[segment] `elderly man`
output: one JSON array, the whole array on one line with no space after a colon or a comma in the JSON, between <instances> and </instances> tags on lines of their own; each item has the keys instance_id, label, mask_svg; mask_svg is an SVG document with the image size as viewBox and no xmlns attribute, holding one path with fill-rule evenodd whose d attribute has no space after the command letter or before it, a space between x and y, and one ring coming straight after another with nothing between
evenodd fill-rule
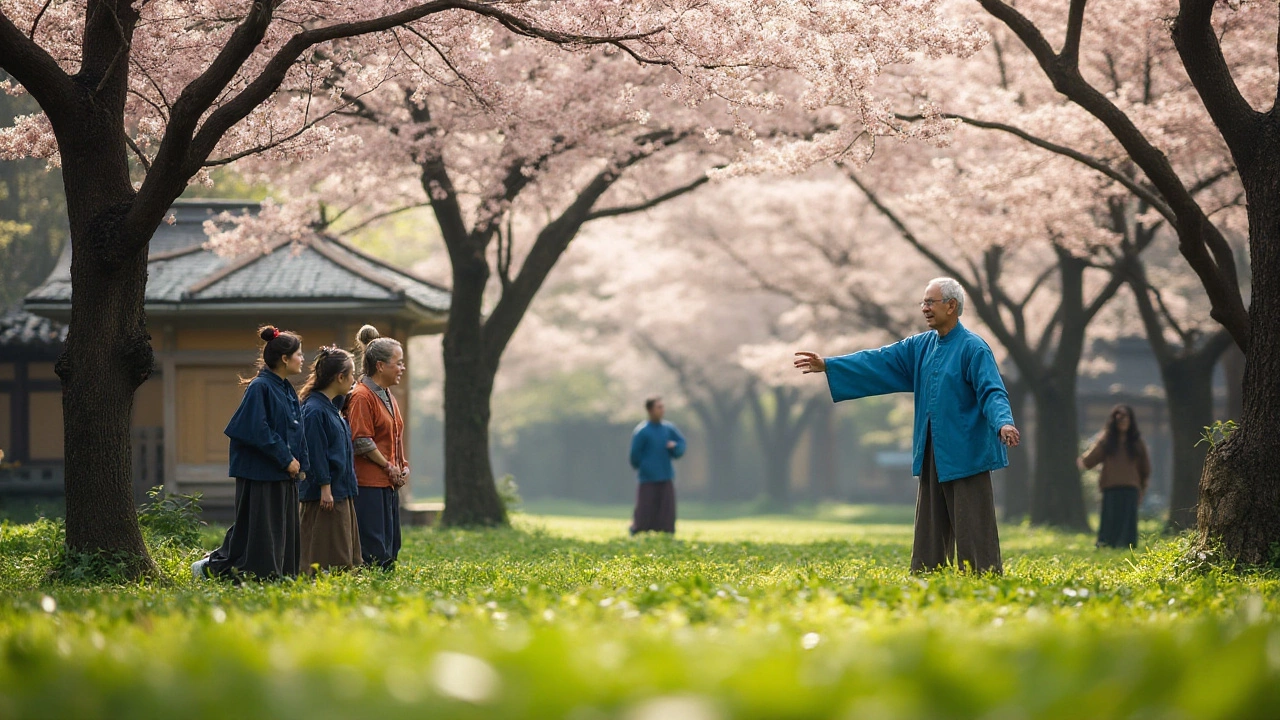
<instances>
[{"instance_id":1,"label":"elderly man","mask_svg":"<svg viewBox=\"0 0 1280 720\"><path fill-rule=\"evenodd\" d=\"M899 392L915 393L913 472L919 479L911 571L925 572L956 561L962 570L1003 573L990 472L1008 465L1006 448L1018 445L1020 438L1011 413L1007 393L988 344L960 323L965 301L963 289L955 279L941 278L929 282L920 306L930 330L882 348L825 359L812 352L798 352L794 365L804 373L826 372L833 402Z\"/></svg>"}]
</instances>

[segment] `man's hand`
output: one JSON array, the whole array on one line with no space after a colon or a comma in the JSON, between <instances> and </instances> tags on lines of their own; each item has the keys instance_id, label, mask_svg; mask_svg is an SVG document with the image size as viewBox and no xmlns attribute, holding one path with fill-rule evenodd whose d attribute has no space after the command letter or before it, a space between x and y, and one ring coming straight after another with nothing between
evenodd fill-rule
<instances>
[{"instance_id":1,"label":"man's hand","mask_svg":"<svg viewBox=\"0 0 1280 720\"><path fill-rule=\"evenodd\" d=\"M322 485L321 489L320 506L322 510L331 511L334 509L334 500L330 485Z\"/></svg>"},{"instance_id":2,"label":"man's hand","mask_svg":"<svg viewBox=\"0 0 1280 720\"><path fill-rule=\"evenodd\" d=\"M804 351L795 352L794 366L805 374L821 372L825 372L826 367L824 359L815 353Z\"/></svg>"},{"instance_id":3,"label":"man's hand","mask_svg":"<svg viewBox=\"0 0 1280 720\"><path fill-rule=\"evenodd\" d=\"M1008 448L1017 447L1020 442L1020 432L1012 425L1005 425L1000 429L999 434L1001 440Z\"/></svg>"},{"instance_id":4,"label":"man's hand","mask_svg":"<svg viewBox=\"0 0 1280 720\"><path fill-rule=\"evenodd\" d=\"M673 440L669 440L666 445L667 450L674 450L677 446L677 442Z\"/></svg>"},{"instance_id":5,"label":"man's hand","mask_svg":"<svg viewBox=\"0 0 1280 720\"><path fill-rule=\"evenodd\" d=\"M286 469L288 475L292 477L296 477L300 471L300 462L295 458L289 464Z\"/></svg>"}]
</instances>

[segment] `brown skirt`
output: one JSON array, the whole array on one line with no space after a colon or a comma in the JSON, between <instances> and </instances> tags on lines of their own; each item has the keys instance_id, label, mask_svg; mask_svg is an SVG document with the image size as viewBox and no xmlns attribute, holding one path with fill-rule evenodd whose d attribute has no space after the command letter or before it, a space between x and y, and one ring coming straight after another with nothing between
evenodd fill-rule
<instances>
[{"instance_id":1,"label":"brown skirt","mask_svg":"<svg viewBox=\"0 0 1280 720\"><path fill-rule=\"evenodd\" d=\"M333 510L322 510L319 501L302 502L300 514L301 568L312 575L318 570L357 568L362 564L360 543L353 497L335 501Z\"/></svg>"}]
</instances>

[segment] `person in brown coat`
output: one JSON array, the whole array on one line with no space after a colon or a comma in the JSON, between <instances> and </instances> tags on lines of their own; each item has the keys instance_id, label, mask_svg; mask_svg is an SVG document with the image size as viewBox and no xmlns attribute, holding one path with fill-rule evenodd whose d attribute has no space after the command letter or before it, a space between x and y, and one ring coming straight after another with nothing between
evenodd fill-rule
<instances>
[{"instance_id":1,"label":"person in brown coat","mask_svg":"<svg viewBox=\"0 0 1280 720\"><path fill-rule=\"evenodd\" d=\"M1100 465L1099 486L1102 492L1101 516L1097 540L1097 547L1132 547L1137 545L1138 509L1145 494L1151 470L1149 455L1130 406L1118 405L1112 410L1105 430L1087 453L1078 459L1077 464L1081 470L1091 469Z\"/></svg>"}]
</instances>

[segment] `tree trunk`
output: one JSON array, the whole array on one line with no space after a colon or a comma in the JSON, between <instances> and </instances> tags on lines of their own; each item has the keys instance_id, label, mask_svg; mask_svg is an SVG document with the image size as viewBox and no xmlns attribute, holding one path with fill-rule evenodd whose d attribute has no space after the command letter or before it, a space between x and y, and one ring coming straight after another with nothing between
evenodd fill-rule
<instances>
[{"instance_id":1,"label":"tree trunk","mask_svg":"<svg viewBox=\"0 0 1280 720\"><path fill-rule=\"evenodd\" d=\"M1280 438L1275 429L1280 426L1280 324L1275 320L1280 314L1280 138L1273 123L1266 124L1270 136L1258 137L1256 154L1248 164L1238 162L1247 200L1252 274L1252 289L1249 313L1251 331L1244 372L1242 413L1239 428L1208 453L1201 485L1198 525L1202 540L1219 543L1227 558L1246 564L1275 564L1280 543Z\"/></svg>"},{"instance_id":2,"label":"tree trunk","mask_svg":"<svg viewBox=\"0 0 1280 720\"><path fill-rule=\"evenodd\" d=\"M1003 472L1003 501L1002 512L1003 520L1007 522L1019 522L1030 513L1030 461L1027 443L1022 443L1017 447L1008 449L1009 465ZM1031 430L1024 427L1026 420L1026 401L1028 393L1025 384L1019 381L1006 382L1011 410L1016 424L1025 430Z\"/></svg>"},{"instance_id":3,"label":"tree trunk","mask_svg":"<svg viewBox=\"0 0 1280 720\"><path fill-rule=\"evenodd\" d=\"M715 399L705 402L698 402L693 405L704 429L707 445L708 500L715 502L730 501L742 497L741 488L742 483L737 471L738 445L742 404L731 400L726 402Z\"/></svg>"},{"instance_id":4,"label":"tree trunk","mask_svg":"<svg viewBox=\"0 0 1280 720\"><path fill-rule=\"evenodd\" d=\"M66 545L71 552L99 554L124 563L131 576L155 572L139 527L133 497L130 432L134 392L151 374L154 362L143 309L147 270L146 250L114 263L94 257L98 249L115 241L109 220L100 217L87 228L72 227L74 253L71 270L74 296L66 346L56 366L63 388L65 486L66 506Z\"/></svg>"},{"instance_id":5,"label":"tree trunk","mask_svg":"<svg viewBox=\"0 0 1280 720\"><path fill-rule=\"evenodd\" d=\"M445 527L491 526L507 524L506 510L496 491L489 448L490 437L491 397L498 363L489 363L481 312L484 292L489 276L489 266L482 251L472 251L467 240L458 238L450 247L452 265L453 289L449 320L442 344L444 373L445 508L441 520Z\"/></svg>"},{"instance_id":6,"label":"tree trunk","mask_svg":"<svg viewBox=\"0 0 1280 720\"><path fill-rule=\"evenodd\" d=\"M1032 389L1036 410L1034 477L1031 498L1031 521L1035 524L1055 526L1087 533L1090 528L1084 504L1080 476L1075 463L1079 453L1077 411L1075 399L1076 375L1059 377L1047 376Z\"/></svg>"},{"instance_id":7,"label":"tree trunk","mask_svg":"<svg viewBox=\"0 0 1280 720\"><path fill-rule=\"evenodd\" d=\"M1171 533L1194 527L1199 496L1199 483L1203 472L1207 446L1200 441L1203 428L1213 423L1212 373L1215 357L1207 358L1198 353L1189 357L1181 357L1161 366L1166 392L1166 401L1170 419L1173 460L1170 506L1167 528Z\"/></svg>"},{"instance_id":8,"label":"tree trunk","mask_svg":"<svg viewBox=\"0 0 1280 720\"><path fill-rule=\"evenodd\" d=\"M810 428L810 438L809 487L810 499L815 501L836 499L838 495L836 479L837 474L834 405L823 395L809 401L816 404Z\"/></svg>"},{"instance_id":9,"label":"tree trunk","mask_svg":"<svg viewBox=\"0 0 1280 720\"><path fill-rule=\"evenodd\" d=\"M444 394L445 490L445 508L442 518L443 525L454 527L502 525L506 523L506 511L496 491L489 449L489 430L491 398L495 372L474 361L474 353L456 337L449 337L454 332L452 323L444 341L445 390Z\"/></svg>"}]
</instances>

